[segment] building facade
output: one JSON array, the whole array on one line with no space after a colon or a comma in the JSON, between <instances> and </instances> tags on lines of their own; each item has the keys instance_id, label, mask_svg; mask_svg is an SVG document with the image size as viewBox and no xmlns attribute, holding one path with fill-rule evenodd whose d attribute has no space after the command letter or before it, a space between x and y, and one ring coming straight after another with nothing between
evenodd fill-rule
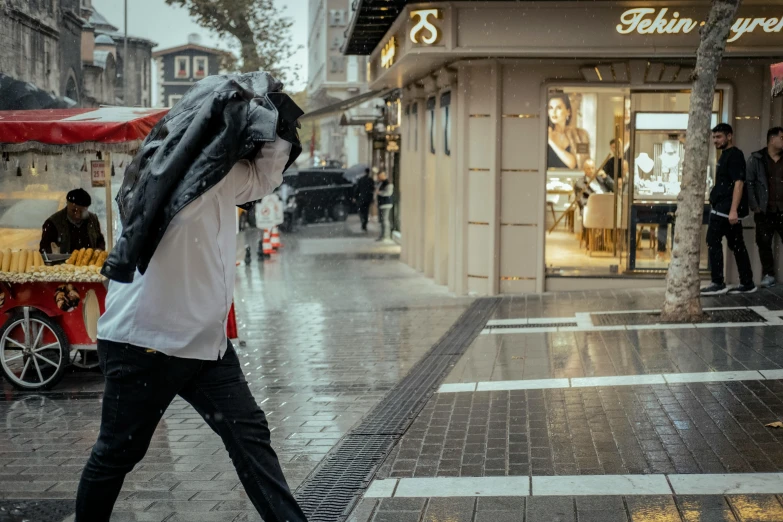
<instances>
[{"instance_id":1,"label":"building facade","mask_svg":"<svg viewBox=\"0 0 783 522\"><path fill-rule=\"evenodd\" d=\"M307 91L308 95L308 111L314 111L350 98L366 91L366 58L359 56L344 56L341 51L345 38L345 33L350 21L350 0L309 0L309 30L308 47L309 55ZM370 162L368 138L363 125L375 119L378 112L375 107L381 101L369 100L346 111L325 115L315 123L319 128L319 139L314 152L318 160L325 162L335 162L348 166Z\"/></svg>"},{"instance_id":2,"label":"building facade","mask_svg":"<svg viewBox=\"0 0 783 522\"><path fill-rule=\"evenodd\" d=\"M82 70L79 50L81 38L82 22L79 12L79 0L0 0L0 72L18 80L28 82L41 89L57 96L69 96L75 103L80 103L80 89L82 82Z\"/></svg>"},{"instance_id":3,"label":"building facade","mask_svg":"<svg viewBox=\"0 0 783 522\"><path fill-rule=\"evenodd\" d=\"M224 51L203 46L199 44L199 38L195 35L190 35L188 45L156 51L153 55L156 65L159 92L158 105L166 107L173 107L196 82L208 76L223 73L223 61L226 55Z\"/></svg>"},{"instance_id":4,"label":"building facade","mask_svg":"<svg viewBox=\"0 0 783 522\"><path fill-rule=\"evenodd\" d=\"M111 23L92 6L89 6L90 11L85 13L85 17L94 30L96 38L103 36L111 38L115 45L114 54L117 70L114 83L115 98L127 106L138 107L150 107L152 99L152 78L151 74L152 60L152 49L158 44L149 40L128 35L127 49L128 57L125 56L126 45L124 33L116 26ZM123 77L125 73L129 77L126 83ZM85 0L85 8L92 1ZM127 74L125 68L127 60Z\"/></svg>"},{"instance_id":5,"label":"building facade","mask_svg":"<svg viewBox=\"0 0 783 522\"><path fill-rule=\"evenodd\" d=\"M403 260L458 293L480 295L662 285L670 257L693 70L701 20L706 19L710 2L625 1L509 2L440 2L421 4L360 0L352 19L345 52L370 55L370 89L400 88L401 95L387 100L400 106L400 169ZM746 155L766 145L766 129L783 121L783 103L771 98L770 64L779 60L783 46L783 9L778 1L745 2L730 36L715 95L713 121L733 124L737 145ZM759 277L752 219L746 220L746 238ZM717 153L713 149L706 175L709 189L714 178ZM390 13L389 24L379 24L378 13ZM610 191L604 182L607 171L616 183ZM735 272L730 254L727 258L729 277Z\"/></svg>"}]
</instances>

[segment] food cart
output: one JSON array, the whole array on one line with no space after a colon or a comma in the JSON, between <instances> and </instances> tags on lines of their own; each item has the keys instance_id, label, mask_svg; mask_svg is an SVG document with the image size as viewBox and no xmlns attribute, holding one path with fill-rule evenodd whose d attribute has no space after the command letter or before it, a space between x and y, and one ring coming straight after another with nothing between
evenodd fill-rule
<instances>
[{"instance_id":1,"label":"food cart","mask_svg":"<svg viewBox=\"0 0 783 522\"><path fill-rule=\"evenodd\" d=\"M92 197L90 212L99 218L108 250L121 229L115 199L126 166L156 123L166 114L166 110L110 107L106 108L0 112L0 271L0 366L6 379L16 388L27 390L49 389L57 384L68 367L91 368L97 366L97 321L104 308L106 282L99 272L106 253L88 251L57 255L42 255L39 249L42 225L47 218L64 207L67 192L76 188L86 189Z\"/></svg>"}]
</instances>

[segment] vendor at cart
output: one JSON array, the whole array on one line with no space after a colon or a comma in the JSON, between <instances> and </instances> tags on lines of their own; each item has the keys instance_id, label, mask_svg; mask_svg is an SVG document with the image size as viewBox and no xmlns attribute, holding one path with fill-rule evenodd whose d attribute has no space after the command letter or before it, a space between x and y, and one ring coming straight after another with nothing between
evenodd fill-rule
<instances>
[{"instance_id":1,"label":"vendor at cart","mask_svg":"<svg viewBox=\"0 0 783 522\"><path fill-rule=\"evenodd\" d=\"M90 194L82 188L69 191L66 198L67 203L65 208L55 213L44 222L40 247L41 252L67 254L82 249L105 250L105 240L100 227L100 223L97 217L88 211L92 202Z\"/></svg>"}]
</instances>

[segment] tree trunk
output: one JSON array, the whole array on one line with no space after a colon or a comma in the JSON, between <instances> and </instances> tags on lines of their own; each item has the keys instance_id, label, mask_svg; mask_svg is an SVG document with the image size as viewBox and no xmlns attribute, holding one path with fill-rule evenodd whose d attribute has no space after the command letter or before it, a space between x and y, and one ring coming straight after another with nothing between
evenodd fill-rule
<instances>
[{"instance_id":1,"label":"tree trunk","mask_svg":"<svg viewBox=\"0 0 783 522\"><path fill-rule=\"evenodd\" d=\"M237 27L232 31L233 35L240 41L242 63L240 68L241 72L251 72L261 70L261 60L253 31L249 24L244 20L240 20Z\"/></svg>"},{"instance_id":2,"label":"tree trunk","mask_svg":"<svg viewBox=\"0 0 783 522\"><path fill-rule=\"evenodd\" d=\"M690 322L700 320L702 316L700 297L700 274L699 270L702 226L707 165L709 154L710 128L713 102L718 73L728 37L741 0L713 0L707 22L700 29L701 36L693 79L684 156L683 176L676 214L676 232L670 265L667 273L665 298L662 314L664 320L674 322Z\"/></svg>"}]
</instances>

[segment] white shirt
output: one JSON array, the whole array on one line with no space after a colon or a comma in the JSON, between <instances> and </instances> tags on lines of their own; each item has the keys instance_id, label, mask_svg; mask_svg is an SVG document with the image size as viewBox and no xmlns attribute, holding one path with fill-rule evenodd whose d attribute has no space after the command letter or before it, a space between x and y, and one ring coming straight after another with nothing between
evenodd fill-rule
<instances>
[{"instance_id":1,"label":"white shirt","mask_svg":"<svg viewBox=\"0 0 783 522\"><path fill-rule=\"evenodd\" d=\"M154 349L171 356L191 359L216 360L222 356L227 347L226 327L229 310L233 300L236 265L236 233L237 205L260 199L274 190L282 181L282 173L290 152L290 144L280 139L273 143L265 144L260 155L253 162L241 161L216 185L192 202L174 217L156 250L144 275L137 273L131 284L110 282L105 311L98 324L98 339Z\"/></svg>"}]
</instances>

